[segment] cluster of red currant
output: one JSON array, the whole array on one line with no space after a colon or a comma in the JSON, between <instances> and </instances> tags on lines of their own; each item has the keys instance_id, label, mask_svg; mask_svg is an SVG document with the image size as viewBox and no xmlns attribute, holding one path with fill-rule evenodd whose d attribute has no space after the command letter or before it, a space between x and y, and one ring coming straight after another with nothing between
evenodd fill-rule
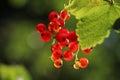
<instances>
[{"instance_id":1,"label":"cluster of red currant","mask_svg":"<svg viewBox=\"0 0 120 80\"><path fill-rule=\"evenodd\" d=\"M74 68L77 69L82 68L86 68L88 64L89 63L87 58L83 57L79 59L77 57L79 50L79 45L77 40L78 36L77 36L75 31L69 31L64 27L65 25L65 21L70 19L70 15L66 10L62 10L59 15L56 11L52 11L49 15L48 17L50 21L47 28L46 29L46 25L42 23L37 24L36 31L37 29L37 31L40 35L42 41L46 42L50 41L51 37L52 39L52 33L54 37L53 42L51 48L52 53L51 58L54 63L54 66L57 68L61 68L63 64L63 60L61 59L64 59L66 61L71 61L74 57L75 55L75 61ZM82 50L83 53L87 54L91 52L92 48L88 48L90 49Z\"/></svg>"}]
</instances>

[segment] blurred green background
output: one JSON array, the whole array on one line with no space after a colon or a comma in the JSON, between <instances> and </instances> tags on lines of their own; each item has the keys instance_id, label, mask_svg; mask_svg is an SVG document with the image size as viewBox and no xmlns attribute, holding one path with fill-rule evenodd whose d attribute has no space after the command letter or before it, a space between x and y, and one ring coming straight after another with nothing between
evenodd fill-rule
<instances>
[{"instance_id":1,"label":"blurred green background","mask_svg":"<svg viewBox=\"0 0 120 80\"><path fill-rule=\"evenodd\" d=\"M60 69L55 69L53 65L53 63L50 58L51 53L50 49L51 45L51 41L47 43L42 42L39 37L39 36L36 31L36 24L42 22L46 24L46 26L49 22L48 19L48 15L50 11L54 11L54 10L59 12L63 9L64 3L68 3L68 0L0 0L0 80L119 80L120 78L120 34L115 33L112 29L111 33L109 38L105 39L104 43L102 45L98 45L94 48L92 53L90 55L86 55L80 52L79 53L79 57L80 57L84 56L88 58L90 63L88 67L89 68L84 69L74 70L72 65L74 61L66 62L64 60L64 66ZM70 20L66 22L66 27L70 30L74 30L76 25L77 20L72 15ZM117 26L120 26L120 24L117 24Z\"/></svg>"}]
</instances>

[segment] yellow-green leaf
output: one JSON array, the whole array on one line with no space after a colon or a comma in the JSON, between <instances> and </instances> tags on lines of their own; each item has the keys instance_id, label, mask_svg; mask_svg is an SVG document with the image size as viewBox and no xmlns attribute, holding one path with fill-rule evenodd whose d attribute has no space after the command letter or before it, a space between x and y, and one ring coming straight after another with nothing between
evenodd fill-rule
<instances>
[{"instance_id":1,"label":"yellow-green leaf","mask_svg":"<svg viewBox=\"0 0 120 80\"><path fill-rule=\"evenodd\" d=\"M105 38L109 36L110 30L112 27L115 21L119 18L120 18L120 6L118 2L113 2L115 3L105 0L107 1L99 0L98 0L76 0L72 1L69 5L65 7L70 13L76 17L76 19L78 19L77 27L76 31L78 35L79 38L78 39L80 43L81 47L81 49L85 49L87 48L94 47L98 44L101 44L104 40ZM84 2L86 1L86 3Z\"/></svg>"}]
</instances>

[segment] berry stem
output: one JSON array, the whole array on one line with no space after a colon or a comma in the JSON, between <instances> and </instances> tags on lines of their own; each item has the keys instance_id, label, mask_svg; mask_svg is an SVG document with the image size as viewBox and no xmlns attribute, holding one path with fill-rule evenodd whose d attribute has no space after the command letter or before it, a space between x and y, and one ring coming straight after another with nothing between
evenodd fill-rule
<instances>
[{"instance_id":1,"label":"berry stem","mask_svg":"<svg viewBox=\"0 0 120 80\"><path fill-rule=\"evenodd\" d=\"M69 0L69 5L71 2L71 0Z\"/></svg>"},{"instance_id":2,"label":"berry stem","mask_svg":"<svg viewBox=\"0 0 120 80\"><path fill-rule=\"evenodd\" d=\"M69 0L68 5L70 5L70 4L72 1L73 0ZM64 5L64 9L66 5L67 6L65 3Z\"/></svg>"},{"instance_id":3,"label":"berry stem","mask_svg":"<svg viewBox=\"0 0 120 80\"><path fill-rule=\"evenodd\" d=\"M50 59L51 59L52 62L54 62L54 58L53 60L52 56L47 57Z\"/></svg>"},{"instance_id":4,"label":"berry stem","mask_svg":"<svg viewBox=\"0 0 120 80\"><path fill-rule=\"evenodd\" d=\"M54 39L53 38L52 45L54 44L56 40Z\"/></svg>"},{"instance_id":5,"label":"berry stem","mask_svg":"<svg viewBox=\"0 0 120 80\"><path fill-rule=\"evenodd\" d=\"M79 48L78 46L78 49L76 53L75 54L75 63L78 59Z\"/></svg>"}]
</instances>

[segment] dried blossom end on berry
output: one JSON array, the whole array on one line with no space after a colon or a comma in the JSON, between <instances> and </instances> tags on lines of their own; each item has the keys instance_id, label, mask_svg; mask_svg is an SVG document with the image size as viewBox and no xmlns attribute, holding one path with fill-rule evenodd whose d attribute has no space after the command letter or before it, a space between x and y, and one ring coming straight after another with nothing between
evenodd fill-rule
<instances>
[{"instance_id":1,"label":"dried blossom end on berry","mask_svg":"<svg viewBox=\"0 0 120 80\"><path fill-rule=\"evenodd\" d=\"M73 64L74 69L79 69L80 68L80 64L79 61L76 61L74 65Z\"/></svg>"},{"instance_id":2,"label":"dried blossom end on berry","mask_svg":"<svg viewBox=\"0 0 120 80\"><path fill-rule=\"evenodd\" d=\"M50 41L50 40L52 36L50 32L48 31L44 31L41 35L40 37L43 42L47 42Z\"/></svg>"},{"instance_id":3,"label":"dried blossom end on berry","mask_svg":"<svg viewBox=\"0 0 120 80\"><path fill-rule=\"evenodd\" d=\"M58 42L61 47L67 47L69 43L69 40L67 39L63 42Z\"/></svg>"},{"instance_id":4,"label":"dried blossom end on berry","mask_svg":"<svg viewBox=\"0 0 120 80\"><path fill-rule=\"evenodd\" d=\"M54 61L54 67L57 68L61 68L63 65L63 61L60 59L58 59Z\"/></svg>"},{"instance_id":5,"label":"dried blossom end on berry","mask_svg":"<svg viewBox=\"0 0 120 80\"><path fill-rule=\"evenodd\" d=\"M65 23L66 22L60 19L57 21L59 22L59 26L64 27Z\"/></svg>"}]
</instances>

